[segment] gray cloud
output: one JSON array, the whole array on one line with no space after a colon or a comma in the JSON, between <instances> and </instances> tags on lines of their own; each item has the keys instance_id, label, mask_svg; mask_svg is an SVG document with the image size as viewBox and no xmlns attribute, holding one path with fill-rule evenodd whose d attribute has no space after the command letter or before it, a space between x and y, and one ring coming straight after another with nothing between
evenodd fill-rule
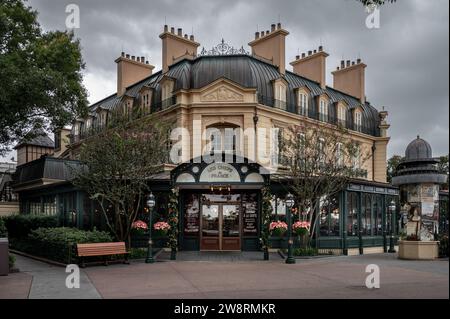
<instances>
[{"instance_id":1,"label":"gray cloud","mask_svg":"<svg viewBox=\"0 0 450 319\"><path fill-rule=\"evenodd\" d=\"M257 29L266 30L280 18L284 26L291 34L287 37L286 50L287 60L291 61L297 53L313 49L321 43L330 55L327 62L327 84L332 85L331 71L338 65L341 58L354 59L360 56L368 66L366 70L366 92L369 100L378 108L385 106L389 113L391 142L388 151L389 155L402 154L407 144L419 133L432 144L435 155L447 154L449 150L449 79L449 2L445 0L426 1L420 0L399 0L394 4L388 4L381 8L381 29L371 31L365 27L366 14L362 5L355 0L302 0L277 1L243 0L219 1L187 0L183 1L113 0L30 0L29 4L39 12L39 21L45 30L65 29L65 6L70 3L78 4L81 12L81 28L75 32L81 40L86 66L86 84L91 96L91 103L114 92L115 86L115 60L122 50L137 55L146 55L159 70L161 63L161 43L158 37L166 20L170 26L183 27L183 32L191 34L192 27L197 40L207 48L217 44L223 37L230 45L247 47Z\"/></svg>"}]
</instances>

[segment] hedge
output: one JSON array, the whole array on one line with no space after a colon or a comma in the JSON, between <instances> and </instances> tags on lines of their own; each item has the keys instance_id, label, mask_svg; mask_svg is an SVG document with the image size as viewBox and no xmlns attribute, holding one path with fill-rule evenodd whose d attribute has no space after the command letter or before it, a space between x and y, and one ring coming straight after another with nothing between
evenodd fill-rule
<instances>
[{"instance_id":1,"label":"hedge","mask_svg":"<svg viewBox=\"0 0 450 319\"><path fill-rule=\"evenodd\" d=\"M60 228L40 228L36 230L32 230L29 236L26 238L12 239L11 244L12 248L37 256L68 264L72 263L76 261L75 244L80 243L87 243L110 242L114 241L109 233L95 230L91 231L85 231L74 228L58 227Z\"/></svg>"},{"instance_id":2,"label":"hedge","mask_svg":"<svg viewBox=\"0 0 450 319\"><path fill-rule=\"evenodd\" d=\"M0 220L0 238L5 237L7 237L7 230L3 219L1 217Z\"/></svg>"},{"instance_id":3,"label":"hedge","mask_svg":"<svg viewBox=\"0 0 450 319\"><path fill-rule=\"evenodd\" d=\"M50 216L28 215L13 215L2 218L6 226L8 233L9 238L14 238L18 239L27 238L31 231L39 228L48 228L57 227L58 223L58 220L56 216Z\"/></svg>"}]
</instances>

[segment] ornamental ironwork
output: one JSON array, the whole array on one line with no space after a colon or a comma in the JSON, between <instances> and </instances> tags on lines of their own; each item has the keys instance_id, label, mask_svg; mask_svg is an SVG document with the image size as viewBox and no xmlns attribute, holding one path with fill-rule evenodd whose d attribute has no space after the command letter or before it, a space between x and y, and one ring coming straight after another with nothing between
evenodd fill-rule
<instances>
[{"instance_id":1,"label":"ornamental ironwork","mask_svg":"<svg viewBox=\"0 0 450 319\"><path fill-rule=\"evenodd\" d=\"M206 50L203 46L201 53L200 52L199 56L212 56L231 55L249 55L249 52L244 49L242 45L240 49L237 49L233 47L228 44L222 38L221 42L210 50Z\"/></svg>"}]
</instances>

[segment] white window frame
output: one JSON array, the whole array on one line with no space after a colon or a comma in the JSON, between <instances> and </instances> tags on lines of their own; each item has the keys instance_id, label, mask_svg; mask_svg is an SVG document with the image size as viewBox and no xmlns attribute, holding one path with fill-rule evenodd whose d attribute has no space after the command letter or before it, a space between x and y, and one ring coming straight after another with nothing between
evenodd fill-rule
<instances>
[{"instance_id":1,"label":"white window frame","mask_svg":"<svg viewBox=\"0 0 450 319\"><path fill-rule=\"evenodd\" d=\"M319 116L320 120L324 122L328 122L328 105L327 101L323 98L320 98L319 101Z\"/></svg>"},{"instance_id":2,"label":"white window frame","mask_svg":"<svg viewBox=\"0 0 450 319\"><path fill-rule=\"evenodd\" d=\"M355 110L354 119L355 130L360 132L362 129L362 112L358 110Z\"/></svg>"},{"instance_id":3,"label":"white window frame","mask_svg":"<svg viewBox=\"0 0 450 319\"><path fill-rule=\"evenodd\" d=\"M299 91L298 96L298 103L299 107L298 111L300 115L307 116L308 116L308 95L307 93L303 91Z\"/></svg>"}]
</instances>

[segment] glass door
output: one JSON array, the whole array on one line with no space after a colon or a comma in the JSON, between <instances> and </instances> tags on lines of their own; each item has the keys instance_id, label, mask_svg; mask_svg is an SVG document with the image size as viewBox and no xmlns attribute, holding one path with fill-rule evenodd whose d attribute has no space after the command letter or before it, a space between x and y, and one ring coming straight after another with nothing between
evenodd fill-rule
<instances>
[{"instance_id":1,"label":"glass door","mask_svg":"<svg viewBox=\"0 0 450 319\"><path fill-rule=\"evenodd\" d=\"M220 206L215 204L210 205L202 205L202 209L201 242L200 250L220 250L220 221L219 217L220 209L219 211Z\"/></svg>"},{"instance_id":2,"label":"glass door","mask_svg":"<svg viewBox=\"0 0 450 319\"><path fill-rule=\"evenodd\" d=\"M221 204L222 222L222 226L221 224L222 232L221 244L222 244L221 250L240 250L240 218L239 209L240 205L234 204Z\"/></svg>"},{"instance_id":3,"label":"glass door","mask_svg":"<svg viewBox=\"0 0 450 319\"><path fill-rule=\"evenodd\" d=\"M222 204L219 203L215 204L202 204L201 244L200 249L203 250L225 250L229 251L234 250L240 250L241 243L240 240L240 216L239 212L240 206L239 204Z\"/></svg>"}]
</instances>

